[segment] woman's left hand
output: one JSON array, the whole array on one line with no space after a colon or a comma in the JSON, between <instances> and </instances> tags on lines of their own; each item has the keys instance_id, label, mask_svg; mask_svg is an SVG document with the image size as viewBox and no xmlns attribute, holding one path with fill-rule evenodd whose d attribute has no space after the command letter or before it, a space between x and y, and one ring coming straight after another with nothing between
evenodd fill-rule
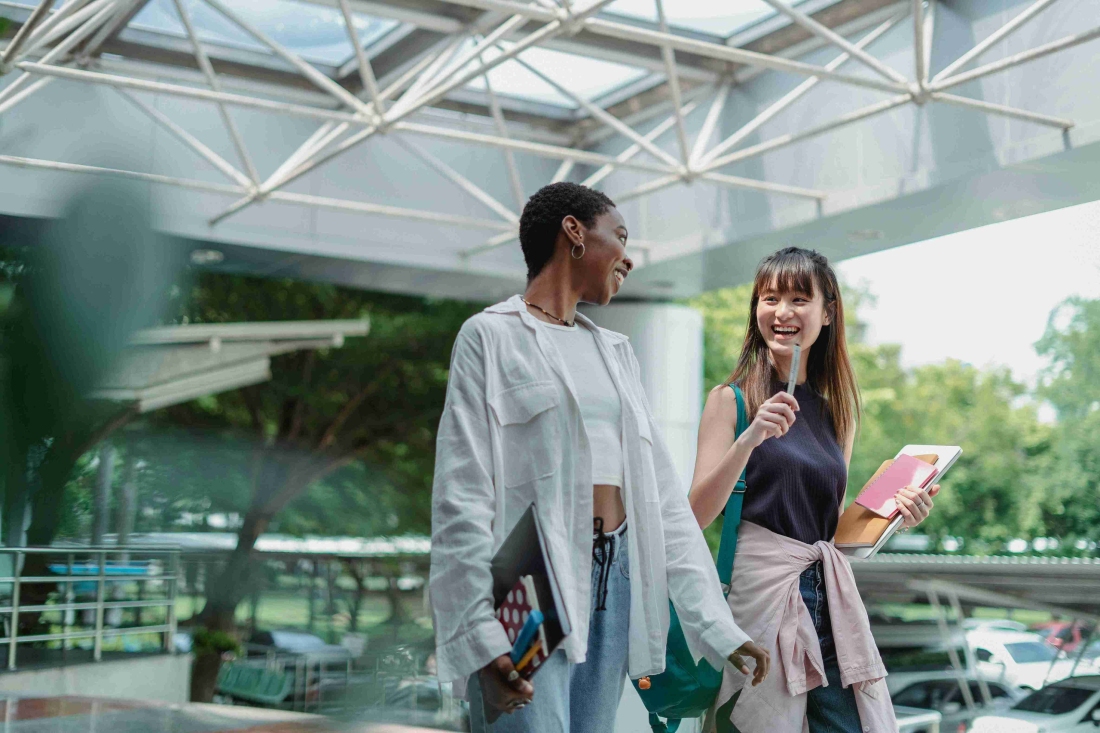
<instances>
[{"instance_id":1,"label":"woman's left hand","mask_svg":"<svg viewBox=\"0 0 1100 733\"><path fill-rule=\"evenodd\" d=\"M939 493L940 485L936 484L926 490L911 486L905 487L898 492L895 498L899 511L903 517L903 527L908 528L915 527L927 518L933 506L932 497Z\"/></svg>"}]
</instances>

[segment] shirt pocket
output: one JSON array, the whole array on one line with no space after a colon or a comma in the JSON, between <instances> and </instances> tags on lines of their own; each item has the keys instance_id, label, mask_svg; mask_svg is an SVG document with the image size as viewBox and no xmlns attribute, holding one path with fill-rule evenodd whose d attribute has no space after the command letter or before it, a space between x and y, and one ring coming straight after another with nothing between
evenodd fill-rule
<instances>
[{"instance_id":1,"label":"shirt pocket","mask_svg":"<svg viewBox=\"0 0 1100 733\"><path fill-rule=\"evenodd\" d=\"M503 476L505 488L511 488L553 475L557 471L561 456L561 432L557 410L559 403L558 389L552 381L540 381L523 384L503 390L489 400L489 404L501 427Z\"/></svg>"}]
</instances>

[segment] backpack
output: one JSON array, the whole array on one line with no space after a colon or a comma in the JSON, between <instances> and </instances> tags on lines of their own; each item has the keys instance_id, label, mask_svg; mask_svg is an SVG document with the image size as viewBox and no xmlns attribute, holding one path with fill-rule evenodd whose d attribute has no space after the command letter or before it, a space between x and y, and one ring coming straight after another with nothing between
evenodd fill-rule
<instances>
[{"instance_id":1,"label":"backpack","mask_svg":"<svg viewBox=\"0 0 1100 733\"><path fill-rule=\"evenodd\" d=\"M714 669L705 659L695 663L690 652L674 607L670 600L670 623L667 639L665 671L657 675L632 681L649 713L649 720L653 733L675 733L682 719L701 717L715 702L722 680L722 671ZM746 486L744 470L726 503L725 515L716 566L724 595L728 595L734 561L743 501ZM735 439L748 427L748 420L744 397L738 386L730 384L735 393L737 401L737 418Z\"/></svg>"}]
</instances>

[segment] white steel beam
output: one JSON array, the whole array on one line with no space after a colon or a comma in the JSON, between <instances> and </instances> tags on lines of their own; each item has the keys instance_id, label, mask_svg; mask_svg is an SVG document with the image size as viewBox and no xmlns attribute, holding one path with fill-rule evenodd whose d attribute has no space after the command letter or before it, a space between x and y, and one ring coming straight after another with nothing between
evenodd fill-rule
<instances>
[{"instance_id":1,"label":"white steel beam","mask_svg":"<svg viewBox=\"0 0 1100 733\"><path fill-rule=\"evenodd\" d=\"M711 172L701 174L700 179L729 187L747 189L819 200L826 199L826 193L820 190L775 183Z\"/></svg>"},{"instance_id":2,"label":"white steel beam","mask_svg":"<svg viewBox=\"0 0 1100 733\"><path fill-rule=\"evenodd\" d=\"M908 83L865 78L825 71L822 67L771 55L673 34L663 34L657 31L596 17L590 17L577 22L578 28L593 34L659 47L666 43L675 50L733 63L809 76L819 76L827 80L893 93L909 91ZM526 14L530 19L548 22L560 19L550 9L508 0L445 0L450 4L515 14Z\"/></svg>"},{"instance_id":3,"label":"white steel beam","mask_svg":"<svg viewBox=\"0 0 1100 733\"><path fill-rule=\"evenodd\" d=\"M923 90L927 73L925 65L924 13L924 0L911 0L914 31L914 54L915 76L917 85Z\"/></svg>"},{"instance_id":4,"label":"white steel beam","mask_svg":"<svg viewBox=\"0 0 1100 733\"><path fill-rule=\"evenodd\" d=\"M72 32L106 7L115 5L115 0L96 0L86 5L82 1L79 7L75 6L69 15L63 18L54 17L59 21L52 25L48 22L41 25L29 40L21 57L25 57L29 54L46 47ZM59 10L58 16L62 15Z\"/></svg>"},{"instance_id":5,"label":"white steel beam","mask_svg":"<svg viewBox=\"0 0 1100 733\"><path fill-rule=\"evenodd\" d=\"M403 131L459 141L470 142L495 147L508 148L546 158L558 160L574 160L579 163L598 165L612 164L621 167L649 172L664 173L670 172L670 167L632 161L619 162L613 157L586 150L564 147L524 140L510 139L453 129L437 127L413 123L402 122L392 127L396 131Z\"/></svg>"},{"instance_id":6,"label":"white steel beam","mask_svg":"<svg viewBox=\"0 0 1100 733\"><path fill-rule=\"evenodd\" d=\"M675 125L678 116L674 114L659 124L645 135L646 139L654 141L664 134ZM593 187L597 185L615 170L615 166L611 164L606 164L583 181L582 185ZM620 164L630 160L641 151L641 146L633 144L616 156L615 161ZM695 108L697 103L692 101L682 107L679 112L679 118L687 117Z\"/></svg>"},{"instance_id":7,"label":"white steel beam","mask_svg":"<svg viewBox=\"0 0 1100 733\"><path fill-rule=\"evenodd\" d=\"M65 57L69 51L97 29L110 17L114 9L113 0L103 0L102 4L97 6L99 10L44 55L40 64L51 64ZM2 90L0 90L0 103L14 97L25 84L30 81L31 75L23 66L25 62L17 65L23 72ZM19 96L20 100L26 99L31 94L25 93ZM35 85L35 91L47 85L44 83ZM13 105L6 105L4 109L10 109Z\"/></svg>"},{"instance_id":8,"label":"white steel beam","mask_svg":"<svg viewBox=\"0 0 1100 733\"><path fill-rule=\"evenodd\" d=\"M73 13L77 11L86 4L89 0L67 0L60 8L55 11L43 22L35 29L28 41L27 50L32 50L37 47L38 42L48 34L60 23L64 21ZM9 63L13 63L15 59L10 59Z\"/></svg>"},{"instance_id":9,"label":"white steel beam","mask_svg":"<svg viewBox=\"0 0 1100 733\"><path fill-rule=\"evenodd\" d=\"M497 199L430 152L417 144L405 139L401 136L394 136L395 141L424 161L431 167L472 197L476 199L507 222L518 223L520 217L515 212L507 207Z\"/></svg>"},{"instance_id":10,"label":"white steel beam","mask_svg":"<svg viewBox=\"0 0 1100 733\"><path fill-rule=\"evenodd\" d=\"M160 111L148 105L128 91L116 88L115 91L203 158L230 179L247 189L253 187L253 181L235 168L223 158Z\"/></svg>"},{"instance_id":11,"label":"white steel beam","mask_svg":"<svg viewBox=\"0 0 1100 733\"><path fill-rule=\"evenodd\" d=\"M0 102L0 115L2 115L12 108L39 91L54 80L50 76L38 79L19 91Z\"/></svg>"},{"instance_id":12,"label":"white steel beam","mask_svg":"<svg viewBox=\"0 0 1100 733\"><path fill-rule=\"evenodd\" d=\"M683 164L674 157L654 144L621 120L598 105L562 85L522 59L516 58L517 62L587 111L594 117L644 149L655 158L675 168L683 168Z\"/></svg>"},{"instance_id":13,"label":"white steel beam","mask_svg":"<svg viewBox=\"0 0 1100 733\"><path fill-rule=\"evenodd\" d=\"M0 155L0 164L21 168L103 175L126 178L147 182L174 186L203 192L234 195L243 193L244 189L239 187L147 173L51 161L4 155Z\"/></svg>"},{"instance_id":14,"label":"white steel beam","mask_svg":"<svg viewBox=\"0 0 1100 733\"><path fill-rule=\"evenodd\" d=\"M737 161L757 156L769 151L788 146L847 125L894 109L911 101L910 94L901 95L861 108L830 121L801 132L782 135L752 146L735 151L710 162L704 167L705 171L714 170Z\"/></svg>"},{"instance_id":15,"label":"white steel beam","mask_svg":"<svg viewBox=\"0 0 1100 733\"><path fill-rule=\"evenodd\" d=\"M929 85L930 91L940 91L999 72L1095 39L1100 37L1100 26L1086 31L1059 39L1037 47L976 68L972 70L944 78Z\"/></svg>"},{"instance_id":16,"label":"white steel beam","mask_svg":"<svg viewBox=\"0 0 1100 733\"><path fill-rule=\"evenodd\" d=\"M126 22L133 17L148 0L118 0L114 17L107 21L99 30L80 50L78 58L82 65L98 51L100 46L119 31Z\"/></svg>"},{"instance_id":17,"label":"white steel beam","mask_svg":"<svg viewBox=\"0 0 1100 733\"><path fill-rule=\"evenodd\" d=\"M32 74L49 76L90 83L166 94L215 103L220 101L232 105L328 121L349 122L361 126L366 124L363 119L352 114L225 92L219 92L180 85L121 76L31 62L22 62L17 65L21 70Z\"/></svg>"},{"instance_id":18,"label":"white steel beam","mask_svg":"<svg viewBox=\"0 0 1100 733\"><path fill-rule=\"evenodd\" d=\"M616 194L615 199L618 205L664 189L680 183L683 179L681 175L673 174L654 179L640 185L622 194Z\"/></svg>"},{"instance_id":19,"label":"white steel beam","mask_svg":"<svg viewBox=\"0 0 1100 733\"><path fill-rule=\"evenodd\" d=\"M15 59L16 55L38 25L48 14L53 4L53 0L42 0L28 18L21 26L0 57L0 70L5 70L9 63Z\"/></svg>"},{"instance_id":20,"label":"white steel beam","mask_svg":"<svg viewBox=\"0 0 1100 733\"><path fill-rule=\"evenodd\" d=\"M527 23L527 17L518 14L512 16L475 43L473 47L460 54L456 60L448 62L447 67L427 80L426 84L413 91L413 96L406 95L398 106L399 110L415 105L418 100L417 96L424 90L424 86L430 85L427 93L443 85L449 80L462 71L468 64L476 59L483 64L482 53L492 47L500 40Z\"/></svg>"},{"instance_id":21,"label":"white steel beam","mask_svg":"<svg viewBox=\"0 0 1100 733\"><path fill-rule=\"evenodd\" d=\"M481 229L512 230L514 225L497 221L387 205L317 196L308 194L274 191L267 195L268 200L300 204L334 210L380 215L411 220Z\"/></svg>"},{"instance_id":22,"label":"white steel beam","mask_svg":"<svg viewBox=\"0 0 1100 733\"><path fill-rule=\"evenodd\" d=\"M561 18L556 18L542 27L518 41L512 47L490 60L478 64L472 69L443 84L438 85L422 96L407 109L403 109L398 113L391 109L385 116L385 123L392 124L407 117L421 108L435 103L452 91L463 86L525 50L573 28L573 23L580 23L588 15L596 12L602 7L608 4L613 0L593 0L585 9L570 16L573 21L568 26ZM537 6L521 6L521 8L531 9Z\"/></svg>"},{"instance_id":23,"label":"white steel beam","mask_svg":"<svg viewBox=\"0 0 1100 733\"><path fill-rule=\"evenodd\" d=\"M173 0L175 7L192 45L193 54L200 69L206 78L211 89L216 92L221 92L222 88L219 80L193 26L190 14L181 0ZM221 118L233 143L239 157L254 185L259 183L259 176L249 155L243 139L234 121L223 102L216 103Z\"/></svg>"},{"instance_id":24,"label":"white steel beam","mask_svg":"<svg viewBox=\"0 0 1100 733\"><path fill-rule=\"evenodd\" d=\"M811 33L838 47L887 79L902 84L908 84L907 78L898 72L832 30L818 22L808 15L778 0L763 0L771 7Z\"/></svg>"},{"instance_id":25,"label":"white steel beam","mask_svg":"<svg viewBox=\"0 0 1100 733\"><path fill-rule=\"evenodd\" d=\"M381 114L385 110L371 63L367 57L354 24L354 17L347 0L338 0L339 6L344 19L349 40L353 46L359 75L364 88L372 102L376 113Z\"/></svg>"},{"instance_id":26,"label":"white steel beam","mask_svg":"<svg viewBox=\"0 0 1100 733\"><path fill-rule=\"evenodd\" d=\"M804 81L797 87L774 103L708 152L697 163L704 168L719 156L742 142L765 124L804 96L820 82L820 78L815 77ZM865 48L883 35L900 20L900 16L895 16L879 25L856 43L857 47ZM852 57L845 51L830 61L824 68L832 70L838 69Z\"/></svg>"},{"instance_id":27,"label":"white steel beam","mask_svg":"<svg viewBox=\"0 0 1100 733\"><path fill-rule=\"evenodd\" d=\"M460 252L461 257L466 258L497 249L502 246L518 239L518 231L513 230L496 235L487 240L485 244L474 247Z\"/></svg>"},{"instance_id":28,"label":"white steel beam","mask_svg":"<svg viewBox=\"0 0 1100 733\"><path fill-rule=\"evenodd\" d=\"M725 81L718 89L709 109L701 129L696 139L690 156L688 165L689 169L694 169L701 161L705 160L705 153L723 112L732 86L731 82Z\"/></svg>"},{"instance_id":29,"label":"white steel beam","mask_svg":"<svg viewBox=\"0 0 1100 733\"><path fill-rule=\"evenodd\" d=\"M932 100L978 110L988 113L1012 118L1067 130L1076 125L1072 120L1045 115L985 101L976 100L947 93L940 92L931 94Z\"/></svg>"},{"instance_id":30,"label":"white steel beam","mask_svg":"<svg viewBox=\"0 0 1100 733\"><path fill-rule=\"evenodd\" d=\"M935 20L937 0L927 0L928 6L925 14L923 28L922 27L923 40L922 59L924 71L923 75L920 80L922 88L926 87L930 79L931 69L931 58L934 38Z\"/></svg>"},{"instance_id":31,"label":"white steel beam","mask_svg":"<svg viewBox=\"0 0 1100 733\"><path fill-rule=\"evenodd\" d=\"M431 82L446 65L454 58L468 38L467 34L463 34L450 39L448 43L435 54L426 57L427 62L415 76L415 80L405 90L403 95L395 103L394 107L390 109L391 114L411 104Z\"/></svg>"},{"instance_id":32,"label":"white steel beam","mask_svg":"<svg viewBox=\"0 0 1100 733\"><path fill-rule=\"evenodd\" d=\"M681 158L684 165L688 166L691 159L683 117L680 112L682 105L681 92L675 59L675 51L667 44L663 44L661 49L674 116L678 142L681 153ZM670 33L662 0L654 0L658 16L660 30L664 33Z\"/></svg>"},{"instance_id":33,"label":"white steel beam","mask_svg":"<svg viewBox=\"0 0 1100 733\"><path fill-rule=\"evenodd\" d=\"M564 160L559 167L553 176L550 182L555 183L563 181L569 176L575 166L575 161L571 160Z\"/></svg>"},{"instance_id":34,"label":"white steel beam","mask_svg":"<svg viewBox=\"0 0 1100 733\"><path fill-rule=\"evenodd\" d=\"M1056 0L1038 0L1010 21L987 37L935 75L932 80L937 81L947 78L987 51L994 45L1005 38L1052 4Z\"/></svg>"},{"instance_id":35,"label":"white steel beam","mask_svg":"<svg viewBox=\"0 0 1100 733\"><path fill-rule=\"evenodd\" d=\"M517 207L522 208L525 204L526 198L513 150L506 147L503 151L510 185ZM487 72L484 79L490 109L498 136L505 138L509 138L506 122L498 99L493 89Z\"/></svg>"},{"instance_id":36,"label":"white steel beam","mask_svg":"<svg viewBox=\"0 0 1100 733\"><path fill-rule=\"evenodd\" d=\"M287 49L256 27L225 6L220 0L203 0L209 5L269 48L299 71L299 73L320 89L369 120L373 120L379 115L372 106L366 104L299 56Z\"/></svg>"}]
</instances>

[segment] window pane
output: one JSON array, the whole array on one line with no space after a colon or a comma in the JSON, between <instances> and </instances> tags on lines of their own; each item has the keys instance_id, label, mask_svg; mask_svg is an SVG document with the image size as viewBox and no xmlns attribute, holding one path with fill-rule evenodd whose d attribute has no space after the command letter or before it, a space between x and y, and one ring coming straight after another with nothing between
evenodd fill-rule
<instances>
[{"instance_id":1,"label":"window pane","mask_svg":"<svg viewBox=\"0 0 1100 733\"><path fill-rule=\"evenodd\" d=\"M342 15L337 9L286 0L226 0L226 6L281 44L309 61L335 67L350 59L354 51L348 38ZM184 0L200 39L205 42L267 52L268 48L209 6L199 0ZM183 37L187 34L171 0L150 0L131 22L130 27ZM356 30L365 47L398 25L395 21L379 19L355 13Z\"/></svg>"},{"instance_id":2,"label":"window pane","mask_svg":"<svg viewBox=\"0 0 1100 733\"><path fill-rule=\"evenodd\" d=\"M1013 709L1022 711L1044 713L1050 715L1061 715L1072 711L1087 701L1096 691L1072 687L1049 686L1033 693L1016 705Z\"/></svg>"},{"instance_id":3,"label":"window pane","mask_svg":"<svg viewBox=\"0 0 1100 733\"><path fill-rule=\"evenodd\" d=\"M664 7L669 25L710 34L724 38L762 19L774 14L774 10L761 0L665 0ZM617 0L606 7L608 12L657 22L656 8L653 0Z\"/></svg>"},{"instance_id":4,"label":"window pane","mask_svg":"<svg viewBox=\"0 0 1100 733\"><path fill-rule=\"evenodd\" d=\"M522 60L556 82L586 99L593 99L646 76L646 70L625 65L542 48L530 48L519 54ZM499 94L572 108L577 106L572 101L517 61L509 59L490 71L489 78L494 91ZM469 88L484 90L486 85L482 76L468 83ZM482 57L487 61L499 55L500 51L492 47ZM512 44L501 44L506 50ZM475 68L474 61L466 69Z\"/></svg>"},{"instance_id":5,"label":"window pane","mask_svg":"<svg viewBox=\"0 0 1100 733\"><path fill-rule=\"evenodd\" d=\"M1021 642L1004 644L1007 650L1014 660L1019 663L1023 663L1049 661L1053 660L1058 653L1057 649L1045 643L1044 642Z\"/></svg>"}]
</instances>

